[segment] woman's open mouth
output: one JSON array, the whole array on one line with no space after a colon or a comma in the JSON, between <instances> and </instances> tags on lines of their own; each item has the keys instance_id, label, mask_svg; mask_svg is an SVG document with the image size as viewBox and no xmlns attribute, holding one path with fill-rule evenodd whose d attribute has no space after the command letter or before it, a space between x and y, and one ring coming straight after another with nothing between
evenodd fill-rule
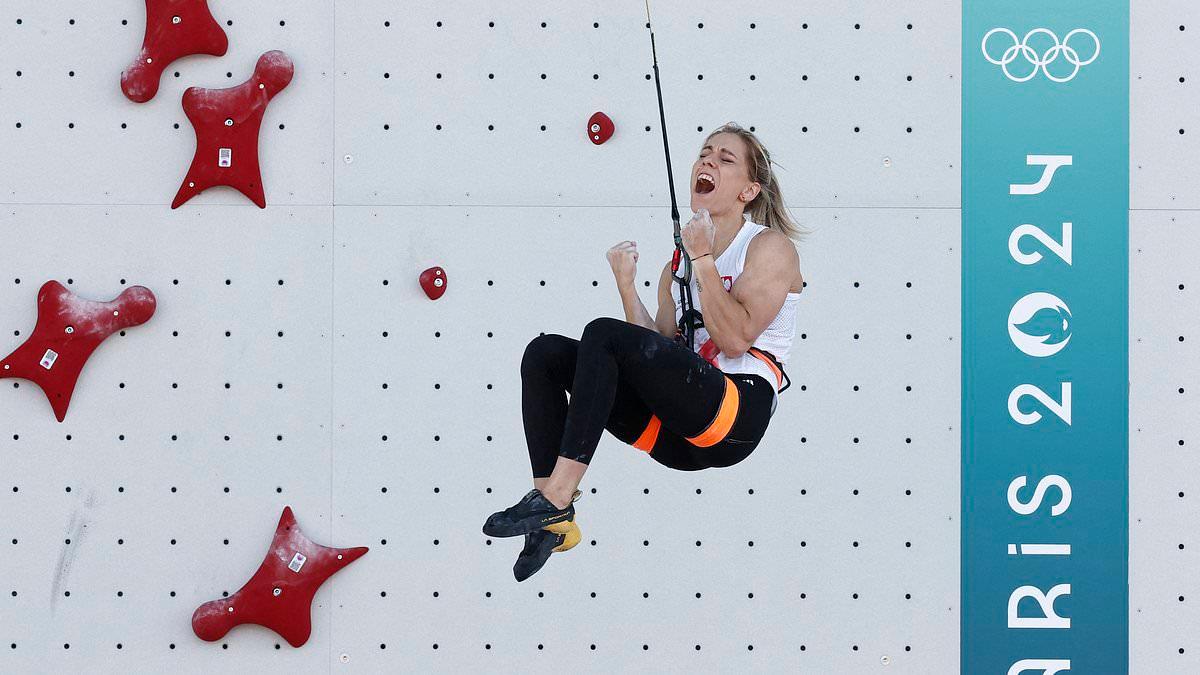
<instances>
[{"instance_id":1,"label":"woman's open mouth","mask_svg":"<svg viewBox=\"0 0 1200 675\"><path fill-rule=\"evenodd\" d=\"M715 188L715 179L709 174L705 172L702 172L696 176L698 177L694 186L694 191L698 194L706 194L713 191Z\"/></svg>"}]
</instances>

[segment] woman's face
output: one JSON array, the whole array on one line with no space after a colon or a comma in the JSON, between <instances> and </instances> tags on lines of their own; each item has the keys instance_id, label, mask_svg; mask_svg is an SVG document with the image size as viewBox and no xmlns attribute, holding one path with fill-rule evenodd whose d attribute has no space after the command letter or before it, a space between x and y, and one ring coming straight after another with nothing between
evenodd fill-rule
<instances>
[{"instance_id":1,"label":"woman's face","mask_svg":"<svg viewBox=\"0 0 1200 675\"><path fill-rule=\"evenodd\" d=\"M700 151L699 156L693 165L691 177L691 208L694 213L704 207L715 217L732 213L741 214L746 206L758 193L762 186L749 180L749 158L745 142L735 133L720 133L711 137Z\"/></svg>"}]
</instances>

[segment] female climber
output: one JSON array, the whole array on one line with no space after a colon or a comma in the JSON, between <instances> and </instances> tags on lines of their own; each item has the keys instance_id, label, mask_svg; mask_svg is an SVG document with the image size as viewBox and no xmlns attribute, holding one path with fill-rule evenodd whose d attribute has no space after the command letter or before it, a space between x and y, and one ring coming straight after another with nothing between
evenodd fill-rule
<instances>
[{"instance_id":1,"label":"female climber","mask_svg":"<svg viewBox=\"0 0 1200 675\"><path fill-rule=\"evenodd\" d=\"M518 582L540 569L553 552L568 550L580 541L573 502L579 497L578 487L604 430L670 468L687 471L730 466L744 460L760 442L775 409L795 328L795 308L804 284L793 239L803 233L787 213L768 153L753 133L731 122L708 135L692 168L690 204L695 216L681 231L682 244L692 263L691 297L694 308L694 351L680 335L685 318L669 261L659 276L657 316L651 317L635 289L637 242L623 241L606 252L620 292L627 320L602 317L588 323L579 341L553 333L539 336L528 344L521 364L523 421L535 487L516 504L489 516L482 531L492 537L526 536L513 570Z\"/></svg>"}]
</instances>

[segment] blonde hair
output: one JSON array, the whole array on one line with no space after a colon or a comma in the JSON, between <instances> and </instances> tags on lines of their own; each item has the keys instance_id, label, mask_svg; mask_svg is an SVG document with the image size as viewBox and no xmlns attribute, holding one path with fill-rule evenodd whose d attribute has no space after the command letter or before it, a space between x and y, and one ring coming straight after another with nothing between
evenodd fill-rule
<instances>
[{"instance_id":1,"label":"blonde hair","mask_svg":"<svg viewBox=\"0 0 1200 675\"><path fill-rule=\"evenodd\" d=\"M752 182L757 182L762 186L759 194L744 207L744 212L749 214L752 221L779 230L794 241L802 241L810 231L796 223L786 209L780 187L775 175L771 168L772 161L769 153L754 133L733 122L728 122L708 135L705 140L705 144L714 136L721 133L735 134L742 138L750 152L749 163L749 177Z\"/></svg>"}]
</instances>

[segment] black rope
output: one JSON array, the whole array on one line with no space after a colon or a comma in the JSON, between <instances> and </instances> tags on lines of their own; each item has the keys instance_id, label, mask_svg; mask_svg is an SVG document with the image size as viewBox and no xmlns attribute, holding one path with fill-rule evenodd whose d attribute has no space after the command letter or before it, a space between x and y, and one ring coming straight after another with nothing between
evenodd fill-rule
<instances>
[{"instance_id":1,"label":"black rope","mask_svg":"<svg viewBox=\"0 0 1200 675\"><path fill-rule=\"evenodd\" d=\"M646 0L647 26L650 31L655 82L666 161L671 204L671 214L674 230L674 240L676 248L672 260L672 278L680 287L680 296L682 308L682 314L675 338L694 350L694 336L696 327L693 322L694 312L692 304L690 284L692 276L692 264L682 243L680 221L675 192L668 140L665 124L665 115L659 78L655 40L650 20L649 0ZM677 274L682 261L683 271L682 277Z\"/></svg>"}]
</instances>

